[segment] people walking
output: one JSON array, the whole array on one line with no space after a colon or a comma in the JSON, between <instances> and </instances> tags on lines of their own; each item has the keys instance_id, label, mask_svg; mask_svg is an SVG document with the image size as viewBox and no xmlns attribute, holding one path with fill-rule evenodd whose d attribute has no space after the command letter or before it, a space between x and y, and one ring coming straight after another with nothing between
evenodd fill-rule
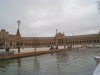
<instances>
[{"instance_id":1,"label":"people walking","mask_svg":"<svg viewBox=\"0 0 100 75\"><path fill-rule=\"evenodd\" d=\"M66 48L65 44L64 46L64 50Z\"/></svg>"},{"instance_id":2,"label":"people walking","mask_svg":"<svg viewBox=\"0 0 100 75\"><path fill-rule=\"evenodd\" d=\"M58 49L58 45L57 44L56 49Z\"/></svg>"},{"instance_id":3,"label":"people walking","mask_svg":"<svg viewBox=\"0 0 100 75\"><path fill-rule=\"evenodd\" d=\"M53 46L52 47L51 45L50 50L53 50Z\"/></svg>"},{"instance_id":4,"label":"people walking","mask_svg":"<svg viewBox=\"0 0 100 75\"><path fill-rule=\"evenodd\" d=\"M7 45L6 49L6 52L9 52L9 47Z\"/></svg>"}]
</instances>

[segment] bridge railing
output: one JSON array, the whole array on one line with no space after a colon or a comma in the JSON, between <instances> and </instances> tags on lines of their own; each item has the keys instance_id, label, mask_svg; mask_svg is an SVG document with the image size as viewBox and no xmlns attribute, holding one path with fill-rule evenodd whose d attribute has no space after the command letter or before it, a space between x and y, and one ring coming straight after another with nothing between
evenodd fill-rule
<instances>
[{"instance_id":1,"label":"bridge railing","mask_svg":"<svg viewBox=\"0 0 100 75\"><path fill-rule=\"evenodd\" d=\"M7 52L5 51L0 51L0 56L9 55L13 55L14 54L14 50L11 50Z\"/></svg>"}]
</instances>

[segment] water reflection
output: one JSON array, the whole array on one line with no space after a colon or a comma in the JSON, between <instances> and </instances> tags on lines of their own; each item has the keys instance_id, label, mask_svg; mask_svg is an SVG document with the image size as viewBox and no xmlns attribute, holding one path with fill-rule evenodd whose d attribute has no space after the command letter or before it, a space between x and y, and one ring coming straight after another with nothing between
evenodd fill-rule
<instances>
[{"instance_id":1,"label":"water reflection","mask_svg":"<svg viewBox=\"0 0 100 75\"><path fill-rule=\"evenodd\" d=\"M4 61L6 60L1 60L0 63L0 71L5 72L7 71L7 67L9 67L9 64L12 62L10 60Z\"/></svg>"},{"instance_id":2,"label":"water reflection","mask_svg":"<svg viewBox=\"0 0 100 75\"><path fill-rule=\"evenodd\" d=\"M60 75L61 73L61 71L62 65L63 67L68 60L68 55L66 51L61 51L63 52L57 52L56 57L57 55L57 64L58 74Z\"/></svg>"},{"instance_id":3,"label":"water reflection","mask_svg":"<svg viewBox=\"0 0 100 75\"><path fill-rule=\"evenodd\" d=\"M68 55L66 51L61 51L63 52L57 52L56 56L57 55L58 62L63 62L63 63L67 61L68 59Z\"/></svg>"},{"instance_id":4,"label":"water reflection","mask_svg":"<svg viewBox=\"0 0 100 75\"><path fill-rule=\"evenodd\" d=\"M22 67L21 63L21 59L19 57L17 60L17 65L18 63L17 68L18 66L17 70L19 75L21 75L20 70L21 72L21 65Z\"/></svg>"},{"instance_id":5,"label":"water reflection","mask_svg":"<svg viewBox=\"0 0 100 75\"><path fill-rule=\"evenodd\" d=\"M18 66L19 69L22 65L21 64L21 59L19 57L17 60Z\"/></svg>"},{"instance_id":6,"label":"water reflection","mask_svg":"<svg viewBox=\"0 0 100 75\"><path fill-rule=\"evenodd\" d=\"M40 67L39 64L39 60L38 62L37 56L34 56L33 67L34 67L34 71L38 71Z\"/></svg>"},{"instance_id":7,"label":"water reflection","mask_svg":"<svg viewBox=\"0 0 100 75\"><path fill-rule=\"evenodd\" d=\"M7 71L7 66L9 66L9 63L7 64L2 61L0 61L0 71L5 72Z\"/></svg>"},{"instance_id":8,"label":"water reflection","mask_svg":"<svg viewBox=\"0 0 100 75\"><path fill-rule=\"evenodd\" d=\"M59 52L55 53L48 54L37 56L28 57L22 58L13 59L5 60L0 61L0 75L92 75L92 74L96 67L99 62L94 61L94 59L93 59L96 54L97 56L100 51L100 49L96 50L98 49L87 49L79 48L81 49L76 49L72 50Z\"/></svg>"}]
</instances>

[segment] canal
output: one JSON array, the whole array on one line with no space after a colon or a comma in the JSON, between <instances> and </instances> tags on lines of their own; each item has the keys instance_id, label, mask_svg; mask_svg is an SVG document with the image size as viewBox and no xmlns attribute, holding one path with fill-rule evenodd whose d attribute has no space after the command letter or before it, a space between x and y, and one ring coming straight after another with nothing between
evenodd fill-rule
<instances>
[{"instance_id":1,"label":"canal","mask_svg":"<svg viewBox=\"0 0 100 75\"><path fill-rule=\"evenodd\" d=\"M59 52L55 53L47 54L36 56L27 57L12 59L4 60L0 60L0 75L92 75L97 65L97 62L95 62L94 57L94 56L99 55L100 51L100 48L81 48L79 49L71 50Z\"/></svg>"}]
</instances>

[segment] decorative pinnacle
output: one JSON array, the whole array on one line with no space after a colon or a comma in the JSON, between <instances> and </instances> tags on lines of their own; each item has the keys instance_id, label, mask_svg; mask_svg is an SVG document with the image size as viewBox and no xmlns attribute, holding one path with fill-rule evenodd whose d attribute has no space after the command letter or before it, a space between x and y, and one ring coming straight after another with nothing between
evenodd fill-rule
<instances>
[{"instance_id":1,"label":"decorative pinnacle","mask_svg":"<svg viewBox=\"0 0 100 75\"><path fill-rule=\"evenodd\" d=\"M18 22L17 20L18 26L19 26L21 22L19 19Z\"/></svg>"},{"instance_id":2,"label":"decorative pinnacle","mask_svg":"<svg viewBox=\"0 0 100 75\"><path fill-rule=\"evenodd\" d=\"M57 35L57 31L58 31L56 28L56 33Z\"/></svg>"}]
</instances>

